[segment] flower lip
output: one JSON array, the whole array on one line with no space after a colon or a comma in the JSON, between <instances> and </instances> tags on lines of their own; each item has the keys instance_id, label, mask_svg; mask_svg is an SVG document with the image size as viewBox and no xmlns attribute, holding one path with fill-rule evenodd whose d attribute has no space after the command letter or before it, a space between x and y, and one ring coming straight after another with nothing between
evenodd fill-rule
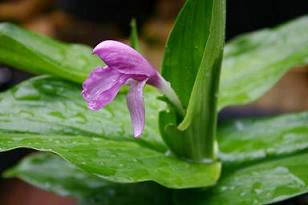
<instances>
[{"instance_id":1,"label":"flower lip","mask_svg":"<svg viewBox=\"0 0 308 205\"><path fill-rule=\"evenodd\" d=\"M125 74L140 75L144 75L148 77L155 75L157 71L154 68L144 57L135 50L129 46L120 42L115 41L111 40L107 40L100 43L93 49L93 53L99 57L110 67L117 70L121 73Z\"/></svg>"},{"instance_id":2,"label":"flower lip","mask_svg":"<svg viewBox=\"0 0 308 205\"><path fill-rule=\"evenodd\" d=\"M129 77L129 76L120 73L108 67L103 67L105 68L98 67L91 72L88 78L84 81L83 86L83 90L81 94L88 104L88 107L92 110L99 110L112 101L118 92L121 86L125 84Z\"/></svg>"}]
</instances>

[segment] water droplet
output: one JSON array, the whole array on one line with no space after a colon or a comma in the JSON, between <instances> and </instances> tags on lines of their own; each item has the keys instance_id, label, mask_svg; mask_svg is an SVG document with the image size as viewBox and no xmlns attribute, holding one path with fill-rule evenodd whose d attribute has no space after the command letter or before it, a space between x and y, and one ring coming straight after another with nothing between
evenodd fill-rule
<instances>
[{"instance_id":1,"label":"water droplet","mask_svg":"<svg viewBox=\"0 0 308 205\"><path fill-rule=\"evenodd\" d=\"M36 100L40 98L40 94L37 90L32 88L33 87L25 86L21 86L23 87L19 87L12 90L13 94L14 97L18 100Z\"/></svg>"}]
</instances>

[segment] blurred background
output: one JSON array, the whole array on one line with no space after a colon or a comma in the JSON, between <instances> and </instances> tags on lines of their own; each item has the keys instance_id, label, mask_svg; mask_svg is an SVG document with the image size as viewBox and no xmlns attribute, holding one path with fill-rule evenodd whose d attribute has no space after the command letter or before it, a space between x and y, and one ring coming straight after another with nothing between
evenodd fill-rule
<instances>
[{"instance_id":1,"label":"blurred background","mask_svg":"<svg viewBox=\"0 0 308 205\"><path fill-rule=\"evenodd\" d=\"M118 0L91 0L87 1L81 0L0 0L0 22L7 21L15 23L28 29L63 41L86 44L93 46L99 42L106 39L127 40L129 33L129 23L132 18L136 18L137 20L142 49L152 64L159 68L163 53L164 45L171 29L175 18L185 0L132 0L128 1ZM267 27L271 27L308 13L308 0L302 0L284 1L280 0L227 0L227 29L226 39L229 40L242 33L248 32ZM282 78L277 85L256 102L246 106L234 107L227 108L222 111L219 118L220 122L231 119L259 115L268 115L287 112L294 112L308 109L308 68L299 67L293 69ZM61 197L37 189L19 180L0 180L0 203L4 205L50 205L66 205L75 204L73 199ZM19 82L33 75L10 68L5 65L0 65L0 91L4 91ZM29 150L20 150L0 154L0 172L18 161L21 157L30 152ZM308 196L301 196L278 204L308 204Z\"/></svg>"}]
</instances>

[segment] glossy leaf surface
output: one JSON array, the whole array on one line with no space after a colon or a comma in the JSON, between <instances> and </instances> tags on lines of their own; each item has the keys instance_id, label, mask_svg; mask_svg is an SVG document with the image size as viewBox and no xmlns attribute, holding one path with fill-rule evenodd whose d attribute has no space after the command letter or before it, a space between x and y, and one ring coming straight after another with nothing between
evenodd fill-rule
<instances>
[{"instance_id":1,"label":"glossy leaf surface","mask_svg":"<svg viewBox=\"0 0 308 205\"><path fill-rule=\"evenodd\" d=\"M295 113L272 117L238 120L233 121L219 126L218 133L218 140L221 153L220 156L225 163L238 164L242 162L246 162L271 157L293 153L304 150L308 148L308 112L304 112L302 113Z\"/></svg>"},{"instance_id":2,"label":"glossy leaf surface","mask_svg":"<svg viewBox=\"0 0 308 205\"><path fill-rule=\"evenodd\" d=\"M177 204L183 204L192 203L198 205L216 205L225 204L229 205L238 204L242 205L261 204L265 204L290 198L308 192L308 165L307 161L308 153L308 112L296 113L279 116L256 119L237 120L219 126L218 133L218 139L221 151L220 156L224 163L222 176L218 182L214 187L207 190L201 190L181 191L176 193L176 200Z\"/></svg>"},{"instance_id":3,"label":"glossy leaf surface","mask_svg":"<svg viewBox=\"0 0 308 205\"><path fill-rule=\"evenodd\" d=\"M98 66L103 66L103 63L96 57L92 55L92 51L88 46L77 44L68 44L54 40L48 37L30 32L12 24L6 23L0 23L0 62L5 64L37 74L44 73L51 74L75 82L82 82L91 70Z\"/></svg>"},{"instance_id":4,"label":"glossy leaf surface","mask_svg":"<svg viewBox=\"0 0 308 205\"><path fill-rule=\"evenodd\" d=\"M61 156L85 171L108 180L119 182L127 182L155 181L165 186L175 188L196 187L213 185L219 177L220 163L206 164L196 164L187 162L165 154L166 148L159 137L157 127L157 110L164 107L164 103L156 100L157 93L150 89L145 93L147 115L145 131L141 139L136 140L132 135L129 116L126 106L125 92L119 95L115 101L100 112L94 112L86 108L85 102L81 99L79 87L73 84L49 77L39 77L23 83L0 96L0 152L19 147L24 147L53 152Z\"/></svg>"},{"instance_id":5,"label":"glossy leaf surface","mask_svg":"<svg viewBox=\"0 0 308 205\"><path fill-rule=\"evenodd\" d=\"M214 160L216 159L216 152L215 148L216 144L217 114L216 110L217 110L218 91L222 59L225 36L225 16L226 4L225 0L213 0L212 16L209 31L209 36L205 46L202 60L200 64L193 88L184 120L179 124L178 129L185 132L185 137L190 138L188 142L193 142L191 146L199 153L193 155L200 155L196 158L204 158ZM185 146L190 146L186 141Z\"/></svg>"},{"instance_id":6,"label":"glossy leaf surface","mask_svg":"<svg viewBox=\"0 0 308 205\"><path fill-rule=\"evenodd\" d=\"M210 32L210 27L212 16L213 2L217 0L188 0L183 7L178 16L174 27L169 37L165 50L162 66L162 74L171 84L171 85L179 97L184 107L188 107L189 100L195 81L204 53Z\"/></svg>"},{"instance_id":7,"label":"glossy leaf surface","mask_svg":"<svg viewBox=\"0 0 308 205\"><path fill-rule=\"evenodd\" d=\"M47 191L50 191L63 196L72 196L78 199L87 205L91 204L104 205L112 204L114 205L131 204L142 205L149 204L154 205L169 204L171 199L169 195L171 191L155 183L120 184L112 183L95 176L83 172L54 154L42 153L38 153L27 157L16 166L5 173L5 177L17 177L31 184Z\"/></svg>"},{"instance_id":8,"label":"glossy leaf surface","mask_svg":"<svg viewBox=\"0 0 308 205\"><path fill-rule=\"evenodd\" d=\"M292 67L302 65L308 64L308 15L289 22L273 29L266 29L259 31L242 35L236 38L227 44L225 49L220 87L219 106L220 109L226 106L244 104L251 102L262 96L267 91Z\"/></svg>"},{"instance_id":9,"label":"glossy leaf surface","mask_svg":"<svg viewBox=\"0 0 308 205\"><path fill-rule=\"evenodd\" d=\"M187 204L188 201L196 205L219 205L223 204L230 205L236 204L241 205L253 205L266 204L290 198L308 192L308 164L307 162L308 152L303 153L279 159L273 159L262 162L246 167L235 170L226 170L219 182L216 186L206 191L198 190L185 192L180 190L176 195L176 200L178 205Z\"/></svg>"}]
</instances>

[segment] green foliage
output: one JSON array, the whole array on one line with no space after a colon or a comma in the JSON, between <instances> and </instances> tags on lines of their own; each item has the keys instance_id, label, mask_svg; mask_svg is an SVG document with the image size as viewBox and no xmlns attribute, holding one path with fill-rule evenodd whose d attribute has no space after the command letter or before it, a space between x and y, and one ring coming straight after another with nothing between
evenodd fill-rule
<instances>
[{"instance_id":1,"label":"green foliage","mask_svg":"<svg viewBox=\"0 0 308 205\"><path fill-rule=\"evenodd\" d=\"M308 113L299 113L261 119L239 120L225 124L219 127L219 142L224 155L222 158L227 165L223 171L223 174L217 185L209 189L186 190L182 191L175 191L174 196L174 202L167 204L185 204L190 203L198 205L209 204L263 204L283 200L308 191L308 166L305 159L308 157L307 148L307 127ZM73 169L72 166L56 157L48 155L41 154L27 159L15 168L6 174L10 176L17 176L31 183L44 189L64 195L71 195L79 198L83 198L90 195L102 205L104 200L117 200L107 193L116 192L115 197L118 197L117 193L124 195L123 200L133 200L134 198L129 190L136 190L135 194L140 194L139 198L144 196L143 190L146 196L156 198L159 196L165 197L167 192L167 199L171 201L171 190L167 190L155 185L146 183L141 184L138 190L139 184L113 184L92 176L86 180L90 175L84 173L78 170ZM19 139L15 136L10 138L12 142ZM22 146L25 146L26 140L23 138ZM56 172L57 168L65 171L63 172ZM267 129L271 129L270 133L265 133ZM96 188L92 187L94 182L96 182ZM139 204L148 204L149 202L141 202Z\"/></svg>"},{"instance_id":2,"label":"green foliage","mask_svg":"<svg viewBox=\"0 0 308 205\"><path fill-rule=\"evenodd\" d=\"M166 45L164 57L162 65L162 75L170 82L172 87L180 99L184 107L187 107L189 102L190 97L195 81L204 53L207 41L210 34L210 26L212 18L212 14L213 2L217 0L187 0L176 20L175 26L170 34L168 41Z\"/></svg>"},{"instance_id":3,"label":"green foliage","mask_svg":"<svg viewBox=\"0 0 308 205\"><path fill-rule=\"evenodd\" d=\"M139 43L138 35L138 31L137 26L136 19L132 19L130 24L131 28L130 37L130 41L131 47L140 52L141 51Z\"/></svg>"},{"instance_id":4,"label":"green foliage","mask_svg":"<svg viewBox=\"0 0 308 205\"><path fill-rule=\"evenodd\" d=\"M218 164L210 166L199 164L192 164L164 154L166 148L158 136L157 126L153 122L157 121L157 109L165 108L163 103L159 104L155 100L156 93L150 88L145 94L148 115L146 131L144 137L135 141L131 136L128 114L126 110L122 112L112 112L123 107L125 98L121 93L116 101L98 113L88 111L79 94L79 86L49 77L40 77L26 82L1 95L0 107L2 111L0 118L0 127L1 133L0 137L1 151L21 147L27 147L46 151L55 152L81 169L96 176L119 182L133 182L149 180L156 181L166 186L178 188L186 186L203 186L213 184L217 178L216 172ZM218 130L219 141L222 152L222 159L230 165L237 165L244 162L276 156L281 156L305 149L308 144L304 143L307 136L307 112L264 119L236 121L220 126ZM275 152L271 154L271 144L275 144ZM263 136L268 129L272 129L268 135ZM76 118L80 113L84 114L82 118ZM237 143L232 143L232 138Z\"/></svg>"},{"instance_id":5,"label":"green foliage","mask_svg":"<svg viewBox=\"0 0 308 205\"><path fill-rule=\"evenodd\" d=\"M308 63L308 15L294 20L273 29L266 29L259 31L242 35L236 38L227 44L225 49L220 87L219 104L220 109L226 106L244 104L251 102L262 96L267 91L291 68L295 66L304 65Z\"/></svg>"},{"instance_id":6,"label":"green foliage","mask_svg":"<svg viewBox=\"0 0 308 205\"><path fill-rule=\"evenodd\" d=\"M158 133L157 110L165 108L164 103L156 100L159 95L154 89L149 87L145 93L145 103L147 112L146 119L145 131L142 138L135 140L132 135L132 131L128 109L126 107L126 100L125 98L126 90L123 89L115 101L98 112L94 112L88 109L86 103L82 98L80 94L81 90L79 85L61 80L54 77L42 76L28 80L13 88L5 92L0 94L0 108L1 112L0 119L0 129L9 132L49 134L93 136L97 136L102 138L120 141L130 141L144 145L163 152L167 150Z\"/></svg>"},{"instance_id":7,"label":"green foliage","mask_svg":"<svg viewBox=\"0 0 308 205\"><path fill-rule=\"evenodd\" d=\"M237 164L250 161L264 159L270 157L274 157L282 155L290 154L305 150L308 148L308 112L299 113L287 114L279 116L255 119L237 120L219 126L218 131L218 138L220 150L220 157L225 163L232 164Z\"/></svg>"},{"instance_id":8,"label":"green foliage","mask_svg":"<svg viewBox=\"0 0 308 205\"><path fill-rule=\"evenodd\" d=\"M186 114L183 119L178 119L174 120L173 113L169 112L162 113L160 116L160 126L162 135L170 149L176 154L181 157L196 161L212 160L216 160L216 152L215 148L216 142L216 121L217 115L216 108L220 73L224 42L225 24L225 0L211 0L207 1L201 0L188 0L182 10L176 22L167 44L164 57L162 73L171 83L187 110Z\"/></svg>"},{"instance_id":9,"label":"green foliage","mask_svg":"<svg viewBox=\"0 0 308 205\"><path fill-rule=\"evenodd\" d=\"M217 184L213 187L205 190L201 189L185 191L176 191L175 196L175 204L180 205L190 203L196 205L217 205L224 204L228 205L239 204L241 205L264 204L280 201L308 192L308 165L307 161L308 153L308 112L280 115L279 116L256 119L236 120L219 126L218 131L218 140L220 147L220 156L224 163L222 175Z\"/></svg>"},{"instance_id":10,"label":"green foliage","mask_svg":"<svg viewBox=\"0 0 308 205\"><path fill-rule=\"evenodd\" d=\"M85 204L108 205L106 204L121 205L126 204L143 205L147 204L154 205L169 204L171 199L169 194L171 191L157 184L153 183L124 184L112 183L104 180L100 178L81 171L69 163L54 155L46 153L37 153L26 158L16 166L5 173L5 177L17 177L27 182L47 191L50 191L63 196L72 196L80 200Z\"/></svg>"},{"instance_id":11,"label":"green foliage","mask_svg":"<svg viewBox=\"0 0 308 205\"><path fill-rule=\"evenodd\" d=\"M307 164L308 151L302 153L279 159L273 159L259 162L250 166L244 167L234 170L225 169L222 177L216 186L207 190L192 190L187 192L179 191L176 195L176 204L179 205L190 203L197 205L219 205L223 204L228 205L251 205L268 204L274 202L280 201L308 192L308 162Z\"/></svg>"},{"instance_id":12,"label":"green foliage","mask_svg":"<svg viewBox=\"0 0 308 205\"><path fill-rule=\"evenodd\" d=\"M204 164L196 164L183 161L173 156L165 155L166 149L158 134L157 121L158 110L165 106L154 98L158 95L152 88L145 92L145 101L147 113L146 126L142 139L135 140L132 135L129 114L126 108L126 101L124 93L118 95L117 100L99 112L88 110L80 95L80 88L74 84L49 77L39 77L25 82L14 88L0 95L0 152L19 147L27 147L39 150L48 151L56 153L85 171L108 180L116 182L128 183L146 181L155 181L167 187L178 188L199 187L213 185L219 177L220 163Z\"/></svg>"},{"instance_id":13,"label":"green foliage","mask_svg":"<svg viewBox=\"0 0 308 205\"><path fill-rule=\"evenodd\" d=\"M308 191L307 134L308 112L258 119L238 120L219 125L217 134L220 150L219 156L224 164L223 175L217 183L221 163L201 164L184 161L169 154L166 146L160 137L157 123L159 110L166 110L166 105L156 99L159 95L151 88L145 90L146 120L145 132L141 139L136 140L132 138L129 115L125 105L124 88L113 103L99 112L89 111L80 96L80 87L75 84L47 76L36 78L25 82L0 95L0 151L24 147L56 153L67 161L63 161L53 155L40 154L28 158L12 170L7 172L7 176L17 176L39 187L64 195L74 196L83 200L84 204L122 204L127 202L133 204L184 204L191 203L199 205L208 204L262 204L285 199ZM226 106L252 102L262 95L276 83L289 68L308 63L308 17L303 17L278 27L243 35L228 43L225 50L218 103L218 110ZM163 65L163 75L168 78L188 111L188 116L193 116L205 112L196 106L213 99L214 92L209 92L218 81L213 82L204 74L219 75L209 68L219 67L213 56L217 57L222 45L216 46L209 39L214 38L213 42L221 42L221 35L211 35L219 33L219 28L211 27L211 22L217 13L211 13L215 0L195 1L188 0L178 19L167 45ZM62 43L43 36L32 33L10 24L2 23L0 27L0 62L35 73L45 73L74 82L81 83L92 69L103 64L100 60L91 55L91 49L82 45ZM177 125L182 122L172 113L162 112L160 129L165 129L166 124ZM154 183L126 184L113 183L108 181L127 183L147 181L154 181L171 188L184 188L217 185L212 188L175 191L160 186ZM183 129L196 123L193 118L187 118L179 128ZM177 129L168 129L170 135L178 135L177 141L184 137ZM182 142L177 149L184 149L187 144ZM191 97L201 93L204 98ZM209 54L207 48L214 52ZM188 12L193 14L187 18ZM193 129L194 134L199 130Z\"/></svg>"},{"instance_id":14,"label":"green foliage","mask_svg":"<svg viewBox=\"0 0 308 205\"><path fill-rule=\"evenodd\" d=\"M68 44L56 41L48 37L36 34L25 30L12 24L6 23L0 23L0 63L2 63L28 71L36 74L45 73L60 77L75 82L82 82L93 68L104 64L96 57L91 54L91 49L87 46L76 44Z\"/></svg>"},{"instance_id":15,"label":"green foliage","mask_svg":"<svg viewBox=\"0 0 308 205\"><path fill-rule=\"evenodd\" d=\"M308 17L304 16L273 29L267 29L243 35L226 44L223 59L221 80L220 81L220 92L218 105L219 109L231 105L243 104L251 102L261 96L277 82L282 76L287 71L294 66L308 64L308 28L307 30ZM56 41L44 36L27 31L19 27L6 23L0 23L0 63L6 64L35 73L48 73L75 82L81 83L92 69L103 64L100 60L91 54L91 50L86 46L75 44L68 44ZM199 43L196 47L196 53L199 53L199 65L201 61L203 53L204 43ZM191 75L188 69L188 74L181 78L189 88L187 77ZM192 53L184 53L182 58L190 61L193 58L187 58ZM191 29L186 29L182 32L189 32L193 33ZM194 30L197 34L202 31L198 28ZM188 97L185 97L187 105L189 100L190 92ZM169 51L171 49L166 47L166 56ZM190 64L182 69L187 70L190 66ZM190 87L191 92L193 85L193 80ZM164 68L163 70L170 71L171 69ZM181 88L178 92L184 92ZM203 23L202 28L206 27ZM164 62L167 61L165 56Z\"/></svg>"}]
</instances>

